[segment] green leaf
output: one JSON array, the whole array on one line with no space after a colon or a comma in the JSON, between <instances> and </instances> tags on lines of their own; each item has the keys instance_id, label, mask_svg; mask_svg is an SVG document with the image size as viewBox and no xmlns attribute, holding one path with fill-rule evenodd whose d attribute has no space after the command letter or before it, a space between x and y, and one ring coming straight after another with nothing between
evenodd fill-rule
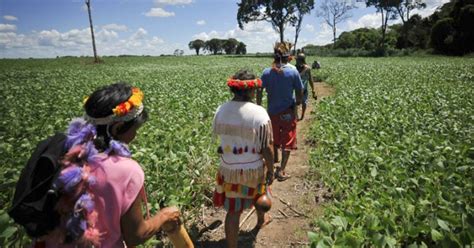
<instances>
[{"instance_id":1,"label":"green leaf","mask_svg":"<svg viewBox=\"0 0 474 248\"><path fill-rule=\"evenodd\" d=\"M438 224L443 230L450 231L450 229L447 223L448 222L446 222L443 220L438 218L437 221Z\"/></svg>"},{"instance_id":2,"label":"green leaf","mask_svg":"<svg viewBox=\"0 0 474 248\"><path fill-rule=\"evenodd\" d=\"M332 243L333 243L331 239L328 237L322 237L324 238L320 240L317 244L316 248L327 248L331 247Z\"/></svg>"},{"instance_id":3,"label":"green leaf","mask_svg":"<svg viewBox=\"0 0 474 248\"><path fill-rule=\"evenodd\" d=\"M347 227L348 223L346 219L346 218L340 216L336 216L332 219L331 224L333 224L335 226L341 227L345 230Z\"/></svg>"},{"instance_id":4,"label":"green leaf","mask_svg":"<svg viewBox=\"0 0 474 248\"><path fill-rule=\"evenodd\" d=\"M431 232L431 236L432 240L437 241L441 240L443 239L443 235L435 229L432 229Z\"/></svg>"},{"instance_id":5,"label":"green leaf","mask_svg":"<svg viewBox=\"0 0 474 248\"><path fill-rule=\"evenodd\" d=\"M386 243L386 241L384 235L383 235L379 233L375 233L372 237L371 240L373 244L377 247L384 247Z\"/></svg>"},{"instance_id":6,"label":"green leaf","mask_svg":"<svg viewBox=\"0 0 474 248\"><path fill-rule=\"evenodd\" d=\"M307 234L308 236L308 238L312 243L318 241L320 237L319 234L318 234L314 232L309 231Z\"/></svg>"},{"instance_id":7,"label":"green leaf","mask_svg":"<svg viewBox=\"0 0 474 248\"><path fill-rule=\"evenodd\" d=\"M332 231L332 226L328 223L325 221L321 219L319 220L318 220L317 224L320 228L321 230L327 234L330 234Z\"/></svg>"},{"instance_id":8,"label":"green leaf","mask_svg":"<svg viewBox=\"0 0 474 248\"><path fill-rule=\"evenodd\" d=\"M8 239L18 230L16 229L18 228L14 227L11 226L7 228L0 234L0 238Z\"/></svg>"},{"instance_id":9,"label":"green leaf","mask_svg":"<svg viewBox=\"0 0 474 248\"><path fill-rule=\"evenodd\" d=\"M372 167L371 171L371 175L372 177L376 177L378 173L377 170L378 169L374 166L375 167Z\"/></svg>"}]
</instances>

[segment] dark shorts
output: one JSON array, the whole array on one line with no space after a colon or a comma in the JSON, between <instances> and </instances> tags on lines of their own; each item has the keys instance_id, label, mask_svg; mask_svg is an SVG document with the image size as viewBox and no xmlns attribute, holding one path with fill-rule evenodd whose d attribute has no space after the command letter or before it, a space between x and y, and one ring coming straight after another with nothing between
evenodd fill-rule
<instances>
[{"instance_id":1,"label":"dark shorts","mask_svg":"<svg viewBox=\"0 0 474 248\"><path fill-rule=\"evenodd\" d=\"M290 109L274 115L269 115L272 123L274 143L277 147L283 150L292 150L297 149L296 132L296 127L297 121L293 109Z\"/></svg>"}]
</instances>

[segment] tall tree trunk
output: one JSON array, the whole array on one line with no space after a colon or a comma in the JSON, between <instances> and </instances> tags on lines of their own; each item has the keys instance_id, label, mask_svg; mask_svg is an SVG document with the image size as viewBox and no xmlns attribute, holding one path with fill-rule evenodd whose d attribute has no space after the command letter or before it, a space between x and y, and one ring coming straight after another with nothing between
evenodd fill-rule
<instances>
[{"instance_id":1,"label":"tall tree trunk","mask_svg":"<svg viewBox=\"0 0 474 248\"><path fill-rule=\"evenodd\" d=\"M284 41L284 23L282 22L280 22L279 27L280 38L280 42L283 43Z\"/></svg>"},{"instance_id":2,"label":"tall tree trunk","mask_svg":"<svg viewBox=\"0 0 474 248\"><path fill-rule=\"evenodd\" d=\"M93 50L94 56L94 62L97 63L99 62L96 49L95 39L93 25L91 14L90 1L91 0L85 0L86 6L87 4L89 20L90 24L90 27L92 39Z\"/></svg>"},{"instance_id":3,"label":"tall tree trunk","mask_svg":"<svg viewBox=\"0 0 474 248\"><path fill-rule=\"evenodd\" d=\"M332 25L333 31L333 49L335 49L336 43L336 28L335 17L333 20L333 27Z\"/></svg>"},{"instance_id":4,"label":"tall tree trunk","mask_svg":"<svg viewBox=\"0 0 474 248\"><path fill-rule=\"evenodd\" d=\"M385 46L385 37L387 26L389 12L388 9L384 16L384 11L382 8L382 37L380 45L381 48L384 48Z\"/></svg>"},{"instance_id":5,"label":"tall tree trunk","mask_svg":"<svg viewBox=\"0 0 474 248\"><path fill-rule=\"evenodd\" d=\"M298 38L298 34L296 32L295 37L294 47L293 52L295 56L296 54L296 47Z\"/></svg>"},{"instance_id":6,"label":"tall tree trunk","mask_svg":"<svg viewBox=\"0 0 474 248\"><path fill-rule=\"evenodd\" d=\"M199 56L199 50L201 49L195 49L197 56Z\"/></svg>"},{"instance_id":7,"label":"tall tree trunk","mask_svg":"<svg viewBox=\"0 0 474 248\"><path fill-rule=\"evenodd\" d=\"M380 41L378 47L379 45L379 48L383 47L385 33L384 28L384 10L382 7L381 12L382 22L381 29L382 33L382 37Z\"/></svg>"}]
</instances>

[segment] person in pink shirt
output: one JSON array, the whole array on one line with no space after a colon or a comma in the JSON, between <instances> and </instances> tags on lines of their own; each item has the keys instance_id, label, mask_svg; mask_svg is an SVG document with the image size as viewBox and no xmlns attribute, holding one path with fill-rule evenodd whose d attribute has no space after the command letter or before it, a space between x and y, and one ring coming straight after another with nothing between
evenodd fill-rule
<instances>
[{"instance_id":1,"label":"person in pink shirt","mask_svg":"<svg viewBox=\"0 0 474 248\"><path fill-rule=\"evenodd\" d=\"M60 217L60 224L56 229L44 237L36 241L36 246L57 247L122 247L139 245L155 235L165 223L178 222L180 214L176 207L163 208L157 215L144 219L141 206L146 197L144 186L144 172L138 163L132 159L128 145L135 137L139 128L147 119L147 114L143 104L143 92L124 83L117 83L100 88L91 94L84 102L85 113L83 117L72 120L67 131L67 139L65 145L67 152L61 162L62 168L60 173L53 185L60 190L61 197L56 207Z\"/></svg>"}]
</instances>

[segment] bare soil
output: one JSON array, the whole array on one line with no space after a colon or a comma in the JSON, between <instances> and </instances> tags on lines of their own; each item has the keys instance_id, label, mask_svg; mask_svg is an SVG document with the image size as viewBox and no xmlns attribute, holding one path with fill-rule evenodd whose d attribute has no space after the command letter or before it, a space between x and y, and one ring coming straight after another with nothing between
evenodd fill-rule
<instances>
[{"instance_id":1,"label":"bare soil","mask_svg":"<svg viewBox=\"0 0 474 248\"><path fill-rule=\"evenodd\" d=\"M315 83L318 100L310 99L306 112L304 120L298 122L297 130L298 150L292 151L287 167L287 172L293 177L280 183L276 179L272 186L272 207L269 212L272 217L273 221L257 233L251 231L256 224L257 216L254 212L242 225L239 235L239 247L304 247L309 246L307 232L314 229L312 225L314 221L322 212L321 204L327 195L327 190L323 188L321 183L312 180L308 177L309 169L309 151L313 142L308 142L306 138L310 125L315 119L314 112L319 101L323 98L331 95L335 92L332 87L324 83ZM203 209L200 231L195 243L195 247L226 247L224 228L225 210L210 207ZM245 210L241 217L241 223L248 214L252 210ZM275 166L279 166L278 162Z\"/></svg>"}]
</instances>

